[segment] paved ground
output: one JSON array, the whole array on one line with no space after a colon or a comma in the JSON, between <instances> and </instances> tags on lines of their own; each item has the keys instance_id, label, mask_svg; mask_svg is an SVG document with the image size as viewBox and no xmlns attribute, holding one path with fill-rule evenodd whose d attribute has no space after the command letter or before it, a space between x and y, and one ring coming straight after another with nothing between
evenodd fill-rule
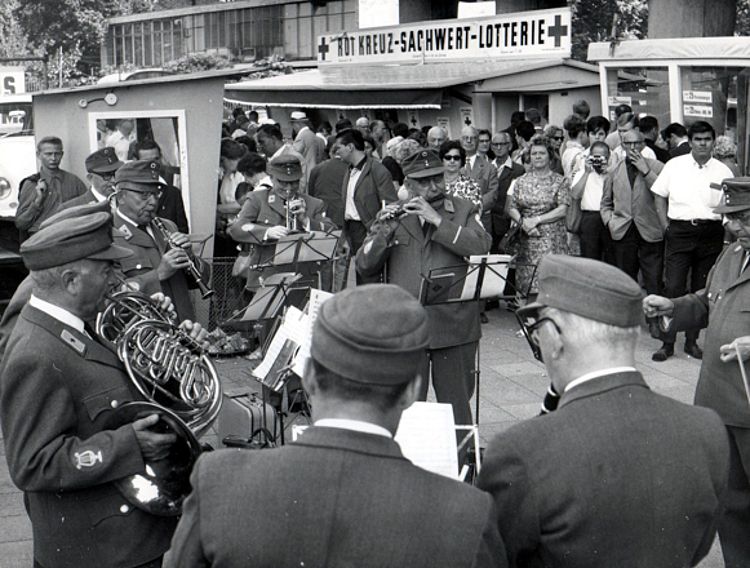
<instances>
[{"instance_id":1,"label":"paved ground","mask_svg":"<svg viewBox=\"0 0 750 568\"><path fill-rule=\"evenodd\" d=\"M481 346L480 434L484 444L496 433L519 421L536 415L548 382L543 366L536 362L524 340L516 336L517 326L511 313L496 310L489 313L491 322L483 327L484 335ZM3 451L0 463L0 568L31 567L31 529L23 508L21 495L11 483ZM637 353L638 365L654 390L684 402L691 402L699 369L699 362L688 357L680 351L675 357L664 363L652 363L650 354L659 344L644 332ZM220 362L220 373L229 392L244 389L246 383L254 388L255 384L248 376L247 362L233 360ZM700 564L701 568L719 568L724 566L716 543L709 556Z\"/></svg>"}]
</instances>

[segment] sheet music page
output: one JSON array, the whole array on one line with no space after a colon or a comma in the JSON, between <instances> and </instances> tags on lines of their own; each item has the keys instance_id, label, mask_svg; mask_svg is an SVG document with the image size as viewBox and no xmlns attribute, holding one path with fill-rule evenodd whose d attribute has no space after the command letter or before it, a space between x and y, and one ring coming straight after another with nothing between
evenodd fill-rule
<instances>
[{"instance_id":1,"label":"sheet music page","mask_svg":"<svg viewBox=\"0 0 750 568\"><path fill-rule=\"evenodd\" d=\"M298 260L300 262L323 261L331 259L338 243L338 238L335 236L329 236L322 232L314 232L313 237L301 243Z\"/></svg>"},{"instance_id":2,"label":"sheet music page","mask_svg":"<svg viewBox=\"0 0 750 568\"><path fill-rule=\"evenodd\" d=\"M469 263L471 267L481 264L482 258L486 259L487 265L485 269L480 298L488 298L502 295L505 288L508 264L511 255L490 254L488 255L473 255L469 257ZM479 274L479 270L473 270L466 277L460 300L470 300L474 297L476 289Z\"/></svg>"},{"instance_id":3,"label":"sheet music page","mask_svg":"<svg viewBox=\"0 0 750 568\"><path fill-rule=\"evenodd\" d=\"M458 478L458 462L456 433L452 407L451 404L422 402L416 402L403 413L394 439L400 446L405 457L415 465L432 472L454 479Z\"/></svg>"},{"instance_id":4,"label":"sheet music page","mask_svg":"<svg viewBox=\"0 0 750 568\"><path fill-rule=\"evenodd\" d=\"M299 345L304 342L307 331L307 326L305 321L306 317L301 310L293 306L288 307L281 324L277 330L262 361L253 371L253 375L264 381L282 350L286 341L290 340Z\"/></svg>"},{"instance_id":5,"label":"sheet music page","mask_svg":"<svg viewBox=\"0 0 750 568\"><path fill-rule=\"evenodd\" d=\"M292 371L302 378L307 360L309 360L313 325L317 318L321 304L334 295L332 293L317 289L311 287L310 292L310 298L306 309L305 320L306 330L305 339L300 345L300 347L295 356L292 367Z\"/></svg>"}]
</instances>

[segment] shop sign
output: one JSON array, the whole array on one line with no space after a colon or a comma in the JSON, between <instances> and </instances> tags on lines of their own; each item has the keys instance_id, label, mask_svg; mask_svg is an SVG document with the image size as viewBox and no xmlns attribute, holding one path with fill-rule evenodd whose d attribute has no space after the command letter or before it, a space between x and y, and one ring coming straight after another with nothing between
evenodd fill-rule
<instances>
[{"instance_id":1,"label":"shop sign","mask_svg":"<svg viewBox=\"0 0 750 568\"><path fill-rule=\"evenodd\" d=\"M712 118L713 116L713 107L705 105L685 104L683 106L683 115L687 117Z\"/></svg>"},{"instance_id":2,"label":"shop sign","mask_svg":"<svg viewBox=\"0 0 750 568\"><path fill-rule=\"evenodd\" d=\"M683 93L683 103L699 103L712 104L712 91L702 91L685 90Z\"/></svg>"},{"instance_id":3,"label":"shop sign","mask_svg":"<svg viewBox=\"0 0 750 568\"><path fill-rule=\"evenodd\" d=\"M483 18L445 20L424 22L407 25L322 35L317 40L318 64L369 64L415 62L437 62L504 58L569 57L571 50L571 8L560 8L507 14Z\"/></svg>"}]
</instances>

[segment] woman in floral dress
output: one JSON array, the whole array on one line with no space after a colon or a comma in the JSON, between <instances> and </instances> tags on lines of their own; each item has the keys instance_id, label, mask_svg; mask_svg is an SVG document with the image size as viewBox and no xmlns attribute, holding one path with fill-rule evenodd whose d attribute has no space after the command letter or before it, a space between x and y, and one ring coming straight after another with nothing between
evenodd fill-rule
<instances>
[{"instance_id":1,"label":"woman in floral dress","mask_svg":"<svg viewBox=\"0 0 750 568\"><path fill-rule=\"evenodd\" d=\"M570 191L569 182L561 175L552 171L550 165L554 150L543 136L535 136L530 142L530 171L515 180L508 191L507 209L510 218L521 226L520 237L517 249L516 288L522 298L537 294L536 267L543 256L549 254L568 254L568 250L565 220L567 208L570 203Z\"/></svg>"}]
</instances>

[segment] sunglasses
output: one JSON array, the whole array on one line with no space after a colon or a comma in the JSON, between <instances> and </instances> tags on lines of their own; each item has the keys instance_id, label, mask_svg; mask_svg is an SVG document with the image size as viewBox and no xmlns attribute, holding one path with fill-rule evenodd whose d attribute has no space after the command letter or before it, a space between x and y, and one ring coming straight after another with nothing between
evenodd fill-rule
<instances>
[{"instance_id":1,"label":"sunglasses","mask_svg":"<svg viewBox=\"0 0 750 568\"><path fill-rule=\"evenodd\" d=\"M543 361L540 344L538 338L538 331L544 323L549 322L554 326L558 334L562 333L557 323L551 317L539 317L538 307L524 307L515 312L516 317L520 325L521 330L529 345L535 358L542 363Z\"/></svg>"},{"instance_id":2,"label":"sunglasses","mask_svg":"<svg viewBox=\"0 0 750 568\"><path fill-rule=\"evenodd\" d=\"M564 140L564 137L562 136L554 136L550 138L554 139L552 140L560 141Z\"/></svg>"},{"instance_id":3,"label":"sunglasses","mask_svg":"<svg viewBox=\"0 0 750 568\"><path fill-rule=\"evenodd\" d=\"M461 161L461 156L459 155L450 154L446 154L443 159L447 161Z\"/></svg>"}]
</instances>

